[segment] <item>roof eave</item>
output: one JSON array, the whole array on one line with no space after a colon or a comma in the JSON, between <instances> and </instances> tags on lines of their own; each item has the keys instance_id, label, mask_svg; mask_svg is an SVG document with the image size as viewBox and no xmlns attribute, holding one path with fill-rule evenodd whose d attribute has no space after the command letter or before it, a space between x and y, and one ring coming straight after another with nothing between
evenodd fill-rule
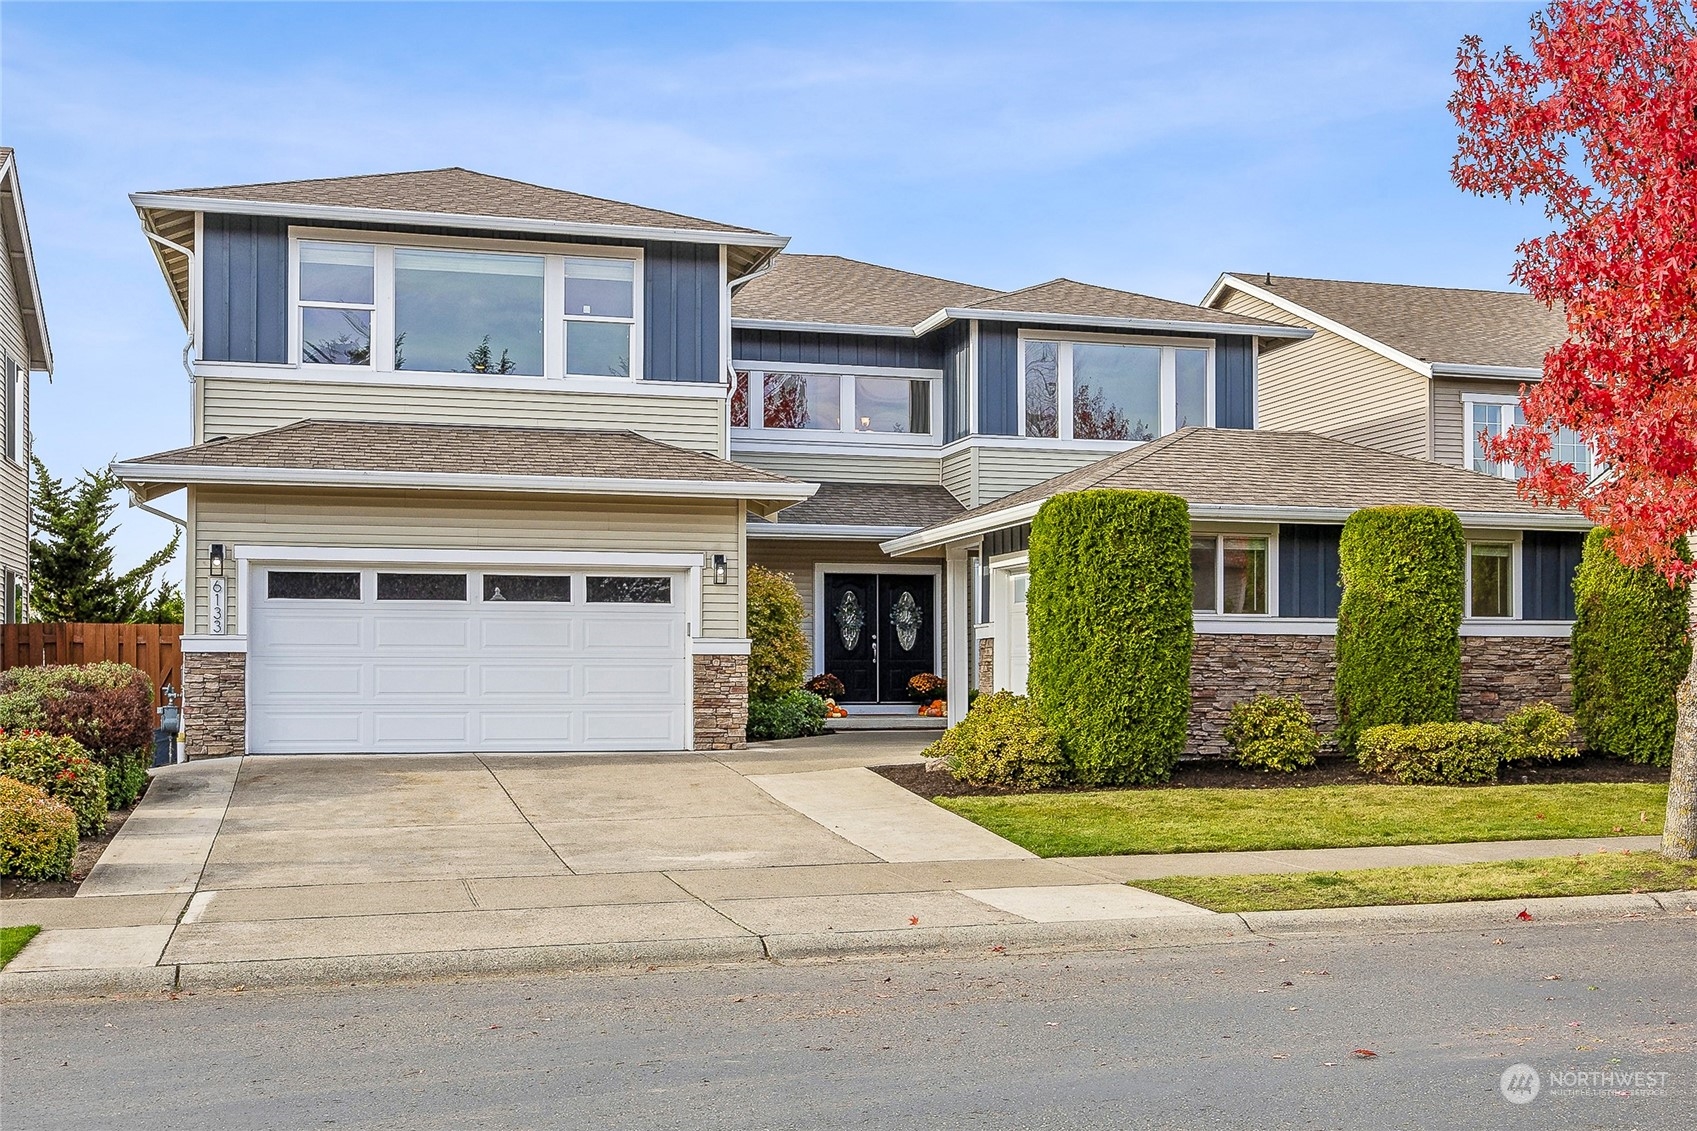
<instances>
[{"instance_id":1,"label":"roof eave","mask_svg":"<svg viewBox=\"0 0 1697 1131\"><path fill-rule=\"evenodd\" d=\"M972 320L1026 323L1030 324L1175 333L1220 334L1305 340L1315 332L1307 328L1269 324L1244 324L1168 319L1153 319L1024 311L1009 311L968 308L944 308L914 326L915 335L923 335L953 320Z\"/></svg>"},{"instance_id":2,"label":"roof eave","mask_svg":"<svg viewBox=\"0 0 1697 1131\"><path fill-rule=\"evenodd\" d=\"M12 202L11 213L6 219L17 231L7 242L13 261L7 265L13 276L14 289L24 324L25 336L29 354L28 366L31 371L46 372L51 379L53 368L51 345L43 311L41 290L34 260L14 152L7 155L0 169L0 180Z\"/></svg>"},{"instance_id":3,"label":"roof eave","mask_svg":"<svg viewBox=\"0 0 1697 1131\"><path fill-rule=\"evenodd\" d=\"M883 542L890 539L913 533L920 528L909 525L816 524L806 523L762 522L749 524L746 533L749 538L820 539Z\"/></svg>"},{"instance_id":4,"label":"roof eave","mask_svg":"<svg viewBox=\"0 0 1697 1131\"><path fill-rule=\"evenodd\" d=\"M918 336L915 327L875 324L839 323L793 320L738 318L733 316L731 323L733 329L781 331L792 332L822 332L910 338Z\"/></svg>"},{"instance_id":5,"label":"roof eave","mask_svg":"<svg viewBox=\"0 0 1697 1131\"><path fill-rule=\"evenodd\" d=\"M311 204L299 204L140 192L130 194L131 203L139 210L173 210L386 224L406 224L436 227L484 227L516 232L610 237L675 242L710 243L744 247L781 249L788 245L789 237L761 232L724 232L715 230L546 220L530 218Z\"/></svg>"},{"instance_id":6,"label":"roof eave","mask_svg":"<svg viewBox=\"0 0 1697 1131\"><path fill-rule=\"evenodd\" d=\"M1482 378L1521 381L1535 381L1543 379L1543 371L1541 367L1483 365L1465 363L1448 363L1432 362L1430 368L1433 376Z\"/></svg>"}]
</instances>

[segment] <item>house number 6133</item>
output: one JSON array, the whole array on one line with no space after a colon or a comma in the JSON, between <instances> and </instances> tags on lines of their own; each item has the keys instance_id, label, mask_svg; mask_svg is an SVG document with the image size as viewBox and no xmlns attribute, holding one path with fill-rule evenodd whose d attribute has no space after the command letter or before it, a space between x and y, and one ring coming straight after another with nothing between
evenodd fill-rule
<instances>
[{"instance_id":1,"label":"house number 6133","mask_svg":"<svg viewBox=\"0 0 1697 1131\"><path fill-rule=\"evenodd\" d=\"M225 619L226 601L226 579L221 577L210 578L209 623L210 633L214 635L223 635L226 631Z\"/></svg>"}]
</instances>

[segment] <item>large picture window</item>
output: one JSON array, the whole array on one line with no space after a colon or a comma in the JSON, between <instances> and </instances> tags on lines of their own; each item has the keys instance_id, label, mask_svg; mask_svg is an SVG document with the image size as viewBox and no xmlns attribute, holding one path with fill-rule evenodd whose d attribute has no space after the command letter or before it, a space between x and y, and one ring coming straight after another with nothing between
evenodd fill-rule
<instances>
[{"instance_id":1,"label":"large picture window","mask_svg":"<svg viewBox=\"0 0 1697 1131\"><path fill-rule=\"evenodd\" d=\"M296 244L295 312L299 363L310 366L358 366L383 372L534 377L641 378L641 253L609 248L607 254L561 254L399 244L303 239Z\"/></svg>"},{"instance_id":2,"label":"large picture window","mask_svg":"<svg viewBox=\"0 0 1697 1131\"><path fill-rule=\"evenodd\" d=\"M1028 338L1021 343L1022 434L1035 438L1146 441L1186 426L1211 424L1209 384L1213 353L1206 346Z\"/></svg>"},{"instance_id":3,"label":"large picture window","mask_svg":"<svg viewBox=\"0 0 1697 1131\"><path fill-rule=\"evenodd\" d=\"M912 438L928 440L934 435L934 378L894 374L823 371L792 371L738 366L731 402L731 426L773 432L820 432L886 440Z\"/></svg>"},{"instance_id":4,"label":"large picture window","mask_svg":"<svg viewBox=\"0 0 1697 1131\"><path fill-rule=\"evenodd\" d=\"M1524 414L1516 398L1470 399L1464 401L1469 432L1468 465L1471 469L1503 478L1515 479L1524 475L1524 469L1511 462L1489 460L1484 447L1486 437L1499 438L1512 427L1525 425ZM1592 453L1575 431L1563 428L1554 435L1551 456L1557 460L1571 464L1580 473L1589 475L1594 471Z\"/></svg>"}]
</instances>

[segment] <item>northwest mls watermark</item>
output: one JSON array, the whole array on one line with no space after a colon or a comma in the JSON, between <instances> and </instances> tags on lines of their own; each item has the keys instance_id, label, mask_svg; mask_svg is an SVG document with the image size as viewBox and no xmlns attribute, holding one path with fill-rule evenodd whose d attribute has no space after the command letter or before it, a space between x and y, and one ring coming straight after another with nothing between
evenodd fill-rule
<instances>
[{"instance_id":1,"label":"northwest mls watermark","mask_svg":"<svg viewBox=\"0 0 1697 1131\"><path fill-rule=\"evenodd\" d=\"M1528 1104L1541 1097L1579 1097L1646 1098L1667 1096L1670 1073L1658 1070L1592 1069L1561 1069L1541 1073L1531 1065L1520 1063L1510 1066L1502 1072L1499 1081L1499 1092L1507 1102L1519 1105Z\"/></svg>"}]
</instances>

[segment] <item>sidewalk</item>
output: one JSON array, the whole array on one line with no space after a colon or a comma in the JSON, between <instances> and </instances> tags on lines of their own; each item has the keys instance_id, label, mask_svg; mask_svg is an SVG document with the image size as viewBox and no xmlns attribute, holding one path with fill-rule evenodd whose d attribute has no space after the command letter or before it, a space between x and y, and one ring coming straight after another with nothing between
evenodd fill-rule
<instances>
[{"instance_id":1,"label":"sidewalk","mask_svg":"<svg viewBox=\"0 0 1697 1131\"><path fill-rule=\"evenodd\" d=\"M634 763L611 775L602 763L525 763L496 768L504 785L482 786L487 770L455 764L312 763L342 787L381 772L391 777L363 783L389 799L404 781L426 798L441 793L432 772L455 774L457 816L410 801L377 830L346 827L351 806L371 821L370 804L260 760L193 764L161 775L75 899L0 901L0 924L36 923L45 928L0 975L0 999L447 975L466 973L804 958L924 950L1049 949L1092 944L1137 947L1227 942L1268 931L1343 930L1376 923L1406 929L1500 914L1490 904L1255 916L1221 915L1129 886L1125 881L1173 875L1237 874L1515 859L1654 847L1648 838L1042 860L863 768L904 756L895 737L859 746L789 744L700 759ZM587 786L650 790L653 775L666 775L673 805L724 816L630 818L620 811L550 824L516 814L563 794L571 804L606 807L615 794L584 798ZM1547 901L1543 919L1679 912L1692 901L1686 893ZM699 824L688 844L677 827Z\"/></svg>"}]
</instances>

